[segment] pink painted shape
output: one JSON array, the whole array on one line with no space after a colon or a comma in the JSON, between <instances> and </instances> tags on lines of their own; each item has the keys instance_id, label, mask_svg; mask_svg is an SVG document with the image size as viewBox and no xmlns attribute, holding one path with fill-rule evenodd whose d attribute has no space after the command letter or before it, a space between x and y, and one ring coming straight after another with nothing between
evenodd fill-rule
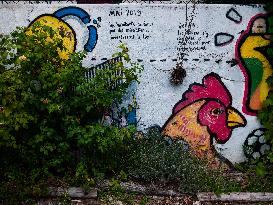
<instances>
[{"instance_id":1,"label":"pink painted shape","mask_svg":"<svg viewBox=\"0 0 273 205\"><path fill-rule=\"evenodd\" d=\"M210 134L214 134L217 141L221 143L224 143L229 140L229 139L231 135L232 129L227 126L227 114L226 109L228 108L224 105L216 101L209 101L200 109L198 115L198 119L201 125L206 126L207 126L210 133ZM220 114L216 115L212 113L212 109L213 111L214 109L218 109L222 111Z\"/></svg>"}]
</instances>

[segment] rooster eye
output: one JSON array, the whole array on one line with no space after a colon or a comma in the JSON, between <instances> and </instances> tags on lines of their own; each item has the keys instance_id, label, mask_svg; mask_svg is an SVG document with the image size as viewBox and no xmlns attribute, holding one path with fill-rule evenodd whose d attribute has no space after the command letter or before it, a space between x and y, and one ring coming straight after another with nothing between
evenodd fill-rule
<instances>
[{"instance_id":1,"label":"rooster eye","mask_svg":"<svg viewBox=\"0 0 273 205\"><path fill-rule=\"evenodd\" d=\"M211 110L211 114L214 116L217 116L223 113L224 111L223 110L219 108L214 108L216 109Z\"/></svg>"}]
</instances>

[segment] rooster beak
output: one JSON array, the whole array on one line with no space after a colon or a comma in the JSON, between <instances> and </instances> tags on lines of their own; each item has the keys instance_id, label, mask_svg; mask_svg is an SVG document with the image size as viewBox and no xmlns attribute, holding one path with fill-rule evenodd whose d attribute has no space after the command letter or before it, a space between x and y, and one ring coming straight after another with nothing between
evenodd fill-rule
<instances>
[{"instance_id":1,"label":"rooster beak","mask_svg":"<svg viewBox=\"0 0 273 205\"><path fill-rule=\"evenodd\" d=\"M246 120L242 114L237 110L231 107L230 106L227 110L227 115L228 113L227 120L227 126L231 128L242 127L244 127L246 124Z\"/></svg>"}]
</instances>

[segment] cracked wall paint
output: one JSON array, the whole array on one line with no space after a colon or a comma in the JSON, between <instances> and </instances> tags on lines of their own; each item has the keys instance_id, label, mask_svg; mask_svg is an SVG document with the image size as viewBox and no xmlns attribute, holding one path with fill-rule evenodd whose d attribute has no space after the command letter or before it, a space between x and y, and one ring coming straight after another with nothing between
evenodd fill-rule
<instances>
[{"instance_id":1,"label":"cracked wall paint","mask_svg":"<svg viewBox=\"0 0 273 205\"><path fill-rule=\"evenodd\" d=\"M134 85L127 97L127 103L117 107L117 114L105 113L105 120L112 123L109 117L114 118L121 127L130 124L137 124L138 129L142 131L154 125L162 127L170 117L175 115L171 112L176 103L181 101L183 93L187 93L192 83L200 83L212 73L225 88L232 98L232 107L243 115L241 119L245 119L245 125L232 130L228 136L228 140L223 144L218 143L217 140L210 140L210 145L212 145L217 153L220 153L231 162L238 162L246 160L243 149L243 144L253 131L261 127L256 117L245 112L243 101L245 94L247 79L241 68L242 59L236 55L237 46L236 42L240 42L240 37L246 33L251 17L264 12L261 5L197 5L189 4L171 5L167 4L161 5L60 5L32 5L24 4L19 7L15 4L0 5L0 32L8 33L18 26L27 26L36 19L46 14L52 16L66 25L74 32L75 42L69 42L70 45L75 44L75 51L87 49L91 33L93 46L89 46L89 51L83 65L89 69L108 60L112 59L112 55L121 41L127 43L132 60L144 64L144 70L141 76L139 85ZM170 75L172 70L178 63L182 64L187 74L181 85L173 86L170 82ZM67 12L76 6L84 14L90 17L90 21L85 21L84 15ZM89 26L93 26L97 30L94 36L90 31ZM222 129L224 124L217 128ZM133 102L137 101L137 107Z\"/></svg>"}]
</instances>

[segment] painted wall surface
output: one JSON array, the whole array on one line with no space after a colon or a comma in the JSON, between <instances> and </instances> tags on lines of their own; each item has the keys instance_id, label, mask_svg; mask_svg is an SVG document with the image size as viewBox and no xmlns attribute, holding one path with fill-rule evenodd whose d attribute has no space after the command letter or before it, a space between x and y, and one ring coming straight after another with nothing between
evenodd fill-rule
<instances>
[{"instance_id":1,"label":"painted wall surface","mask_svg":"<svg viewBox=\"0 0 273 205\"><path fill-rule=\"evenodd\" d=\"M232 162L239 162L244 160L248 157L259 157L268 146L264 142L263 135L264 131L257 120L256 114L268 91L265 82L266 77L271 74L271 66L266 50L271 42L265 35L271 33L272 21L270 16L263 15L264 11L261 5L244 6L240 5L207 5L179 4L167 5L70 5L23 5L19 7L11 4L0 5L0 32L8 33L18 26L28 26L35 21L45 19L53 26L61 26L67 34L67 40L69 48L79 50L85 49L89 53L84 61L84 66L89 67L95 66L109 60L121 41L127 44L133 60L144 65L144 71L141 76L139 85L133 85L122 109L118 108L119 127L129 124L137 124L138 130L144 130L154 125L159 125L162 129L162 133L169 135L172 139L186 141L198 157L207 157L212 163L220 163L215 159L218 152ZM171 72L178 62L187 73L181 85L174 85L170 83ZM113 113L105 113L105 123L112 124ZM258 141L259 147L252 148L254 143ZM247 149L247 153L243 151L243 143Z\"/></svg>"}]
</instances>

